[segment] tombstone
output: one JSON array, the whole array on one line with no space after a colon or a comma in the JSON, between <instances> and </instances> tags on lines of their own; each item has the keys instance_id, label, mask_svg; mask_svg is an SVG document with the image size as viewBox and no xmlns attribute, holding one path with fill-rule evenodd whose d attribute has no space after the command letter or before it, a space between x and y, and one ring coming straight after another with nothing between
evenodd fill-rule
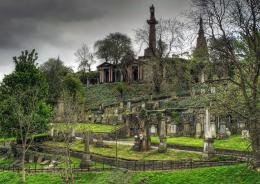
<instances>
[{"instance_id":1,"label":"tombstone","mask_svg":"<svg viewBox=\"0 0 260 184\"><path fill-rule=\"evenodd\" d=\"M247 139L250 138L250 134L248 130L242 130L241 135L243 139Z\"/></svg>"},{"instance_id":2,"label":"tombstone","mask_svg":"<svg viewBox=\"0 0 260 184\"><path fill-rule=\"evenodd\" d=\"M116 116L118 113L118 108L115 108L114 113Z\"/></svg>"},{"instance_id":3,"label":"tombstone","mask_svg":"<svg viewBox=\"0 0 260 184\"><path fill-rule=\"evenodd\" d=\"M120 108L123 109L124 107L124 106L123 102L120 102Z\"/></svg>"},{"instance_id":4,"label":"tombstone","mask_svg":"<svg viewBox=\"0 0 260 184\"><path fill-rule=\"evenodd\" d=\"M151 125L150 131L151 135L155 136L157 133L157 127L155 125Z\"/></svg>"},{"instance_id":5,"label":"tombstone","mask_svg":"<svg viewBox=\"0 0 260 184\"><path fill-rule=\"evenodd\" d=\"M153 108L154 110L158 110L159 108L159 102L155 102Z\"/></svg>"},{"instance_id":6,"label":"tombstone","mask_svg":"<svg viewBox=\"0 0 260 184\"><path fill-rule=\"evenodd\" d=\"M103 140L102 135L98 135L97 138L97 140L95 144L95 147L104 147L104 143Z\"/></svg>"},{"instance_id":7,"label":"tombstone","mask_svg":"<svg viewBox=\"0 0 260 184\"><path fill-rule=\"evenodd\" d=\"M206 90L205 89L201 89L201 94L205 94L206 92Z\"/></svg>"},{"instance_id":8,"label":"tombstone","mask_svg":"<svg viewBox=\"0 0 260 184\"><path fill-rule=\"evenodd\" d=\"M102 114L102 121L101 119L102 124L106 124L107 122L107 118L105 114Z\"/></svg>"},{"instance_id":9,"label":"tombstone","mask_svg":"<svg viewBox=\"0 0 260 184\"><path fill-rule=\"evenodd\" d=\"M104 104L102 104L99 106L99 110L102 111L104 110Z\"/></svg>"},{"instance_id":10,"label":"tombstone","mask_svg":"<svg viewBox=\"0 0 260 184\"><path fill-rule=\"evenodd\" d=\"M71 137L74 138L75 136L75 129L73 128L71 132Z\"/></svg>"},{"instance_id":11,"label":"tombstone","mask_svg":"<svg viewBox=\"0 0 260 184\"><path fill-rule=\"evenodd\" d=\"M210 89L211 93L212 94L216 93L216 91L215 87L211 87Z\"/></svg>"},{"instance_id":12,"label":"tombstone","mask_svg":"<svg viewBox=\"0 0 260 184\"><path fill-rule=\"evenodd\" d=\"M196 125L196 130L195 137L197 138L201 138L202 136L202 126L200 122L197 122Z\"/></svg>"},{"instance_id":13,"label":"tombstone","mask_svg":"<svg viewBox=\"0 0 260 184\"><path fill-rule=\"evenodd\" d=\"M145 109L146 105L145 102L142 102L141 107L143 109Z\"/></svg>"},{"instance_id":14,"label":"tombstone","mask_svg":"<svg viewBox=\"0 0 260 184\"><path fill-rule=\"evenodd\" d=\"M191 132L190 134L191 131L190 124L191 123L188 122L184 123L183 135L186 136L190 136Z\"/></svg>"},{"instance_id":15,"label":"tombstone","mask_svg":"<svg viewBox=\"0 0 260 184\"><path fill-rule=\"evenodd\" d=\"M211 138L216 138L217 137L216 134L216 126L214 122L211 122L210 125Z\"/></svg>"},{"instance_id":16,"label":"tombstone","mask_svg":"<svg viewBox=\"0 0 260 184\"><path fill-rule=\"evenodd\" d=\"M220 124L219 131L219 138L226 138L227 137L226 130L226 124Z\"/></svg>"},{"instance_id":17,"label":"tombstone","mask_svg":"<svg viewBox=\"0 0 260 184\"><path fill-rule=\"evenodd\" d=\"M50 133L51 137L55 136L54 135L54 128L51 128Z\"/></svg>"},{"instance_id":18,"label":"tombstone","mask_svg":"<svg viewBox=\"0 0 260 184\"><path fill-rule=\"evenodd\" d=\"M96 123L102 123L102 117L99 115L97 115L96 118Z\"/></svg>"},{"instance_id":19,"label":"tombstone","mask_svg":"<svg viewBox=\"0 0 260 184\"><path fill-rule=\"evenodd\" d=\"M189 119L189 113L184 113L182 114L183 126L183 136L190 136L191 134L191 129Z\"/></svg>"},{"instance_id":20,"label":"tombstone","mask_svg":"<svg viewBox=\"0 0 260 184\"><path fill-rule=\"evenodd\" d=\"M127 109L131 109L131 102L129 100L127 103Z\"/></svg>"},{"instance_id":21,"label":"tombstone","mask_svg":"<svg viewBox=\"0 0 260 184\"><path fill-rule=\"evenodd\" d=\"M118 122L122 122L123 118L122 114L119 114L118 117Z\"/></svg>"},{"instance_id":22,"label":"tombstone","mask_svg":"<svg viewBox=\"0 0 260 184\"><path fill-rule=\"evenodd\" d=\"M153 110L154 104L151 102L147 102L146 105L146 109L149 110Z\"/></svg>"},{"instance_id":23,"label":"tombstone","mask_svg":"<svg viewBox=\"0 0 260 184\"><path fill-rule=\"evenodd\" d=\"M226 127L226 134L229 138L231 136L231 132L228 127L227 129Z\"/></svg>"},{"instance_id":24,"label":"tombstone","mask_svg":"<svg viewBox=\"0 0 260 184\"><path fill-rule=\"evenodd\" d=\"M173 124L173 135L177 135L177 124Z\"/></svg>"}]
</instances>

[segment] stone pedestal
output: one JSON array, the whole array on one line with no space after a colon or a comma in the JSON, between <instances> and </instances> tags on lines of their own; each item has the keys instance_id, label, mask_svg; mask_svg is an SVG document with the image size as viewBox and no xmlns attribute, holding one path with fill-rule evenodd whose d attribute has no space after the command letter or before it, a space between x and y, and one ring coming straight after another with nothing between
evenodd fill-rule
<instances>
[{"instance_id":1,"label":"stone pedestal","mask_svg":"<svg viewBox=\"0 0 260 184\"><path fill-rule=\"evenodd\" d=\"M90 154L84 154L81 160L80 164L80 168L83 169L88 169L91 165Z\"/></svg>"},{"instance_id":2,"label":"stone pedestal","mask_svg":"<svg viewBox=\"0 0 260 184\"><path fill-rule=\"evenodd\" d=\"M102 136L98 136L97 140L95 144L96 147L104 147L104 144Z\"/></svg>"},{"instance_id":3,"label":"stone pedestal","mask_svg":"<svg viewBox=\"0 0 260 184\"><path fill-rule=\"evenodd\" d=\"M158 147L158 151L159 153L163 153L167 152L167 146L166 139L167 141L166 136L161 136L160 138L160 142Z\"/></svg>"},{"instance_id":4,"label":"stone pedestal","mask_svg":"<svg viewBox=\"0 0 260 184\"><path fill-rule=\"evenodd\" d=\"M204 141L203 156L203 158L209 159L213 157L215 154L213 143L214 143L214 139L212 138L206 138Z\"/></svg>"}]
</instances>

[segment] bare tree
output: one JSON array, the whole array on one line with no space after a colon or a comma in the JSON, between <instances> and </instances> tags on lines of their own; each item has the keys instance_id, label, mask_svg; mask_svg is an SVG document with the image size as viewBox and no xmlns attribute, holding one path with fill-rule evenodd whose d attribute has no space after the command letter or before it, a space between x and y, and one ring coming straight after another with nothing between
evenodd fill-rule
<instances>
[{"instance_id":1,"label":"bare tree","mask_svg":"<svg viewBox=\"0 0 260 184\"><path fill-rule=\"evenodd\" d=\"M257 168L260 168L260 109L259 110L260 80L260 0L203 0L194 0L193 4L196 9L197 13L203 16L207 24L209 37L211 41L210 48L211 57L216 60L220 59L224 62L232 66L235 72L233 76L228 76L228 80L238 87L244 99L245 105L245 111L244 115L249 123L250 132L252 141L252 146L255 159L253 166Z\"/></svg>"},{"instance_id":2,"label":"bare tree","mask_svg":"<svg viewBox=\"0 0 260 184\"><path fill-rule=\"evenodd\" d=\"M65 164L66 166L64 172L64 176L63 178L66 183L74 183L73 164L71 160L70 150L73 143L74 136L74 126L77 121L77 118L80 114L80 105L77 99L76 99L65 93L64 96L64 114L63 118L64 124L64 130L61 135L64 142L65 150L64 154L65 160Z\"/></svg>"},{"instance_id":3,"label":"bare tree","mask_svg":"<svg viewBox=\"0 0 260 184\"><path fill-rule=\"evenodd\" d=\"M87 70L89 73L91 70L91 66L95 63L94 54L91 53L88 46L85 44L83 44L80 49L77 50L75 54L76 58L77 58L77 62L79 62L79 70L83 71L85 74Z\"/></svg>"},{"instance_id":4,"label":"bare tree","mask_svg":"<svg viewBox=\"0 0 260 184\"><path fill-rule=\"evenodd\" d=\"M26 181L25 160L26 153L30 147L33 141L33 135L37 133L38 126L35 120L39 105L38 92L37 90L30 89L26 91L18 91L16 95L14 96L13 101L13 106L18 125L18 129L16 130L17 134L18 141L22 142L21 143L22 148L21 153L22 151L21 159L22 163L21 168L22 166L22 179L24 183Z\"/></svg>"}]
</instances>

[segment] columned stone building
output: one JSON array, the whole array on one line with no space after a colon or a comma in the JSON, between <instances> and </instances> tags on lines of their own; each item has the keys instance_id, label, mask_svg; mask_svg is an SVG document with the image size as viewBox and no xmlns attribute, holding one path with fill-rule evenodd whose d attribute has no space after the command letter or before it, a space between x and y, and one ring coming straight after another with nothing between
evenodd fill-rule
<instances>
[{"instance_id":1,"label":"columned stone building","mask_svg":"<svg viewBox=\"0 0 260 184\"><path fill-rule=\"evenodd\" d=\"M121 71L121 67L120 64L117 64L117 65L106 62L105 62L98 66L97 67L97 68L99 72L99 77L100 83L108 83L125 81L124 77ZM129 81L139 81L143 80L143 72L141 62L135 61L131 64L131 65L127 67L127 76Z\"/></svg>"}]
</instances>

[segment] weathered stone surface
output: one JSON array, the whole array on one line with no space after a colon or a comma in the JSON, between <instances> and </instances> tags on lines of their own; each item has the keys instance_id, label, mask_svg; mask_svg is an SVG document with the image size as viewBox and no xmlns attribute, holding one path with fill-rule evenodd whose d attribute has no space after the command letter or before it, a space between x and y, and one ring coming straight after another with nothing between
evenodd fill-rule
<instances>
[{"instance_id":1,"label":"weathered stone surface","mask_svg":"<svg viewBox=\"0 0 260 184\"><path fill-rule=\"evenodd\" d=\"M251 137L250 136L250 135L248 130L242 130L241 134L242 138L246 139Z\"/></svg>"},{"instance_id":2,"label":"weathered stone surface","mask_svg":"<svg viewBox=\"0 0 260 184\"><path fill-rule=\"evenodd\" d=\"M203 157L207 159L208 159L212 158L215 154L213 143L214 143L214 139L212 138L206 138L204 141L203 153Z\"/></svg>"}]
</instances>

